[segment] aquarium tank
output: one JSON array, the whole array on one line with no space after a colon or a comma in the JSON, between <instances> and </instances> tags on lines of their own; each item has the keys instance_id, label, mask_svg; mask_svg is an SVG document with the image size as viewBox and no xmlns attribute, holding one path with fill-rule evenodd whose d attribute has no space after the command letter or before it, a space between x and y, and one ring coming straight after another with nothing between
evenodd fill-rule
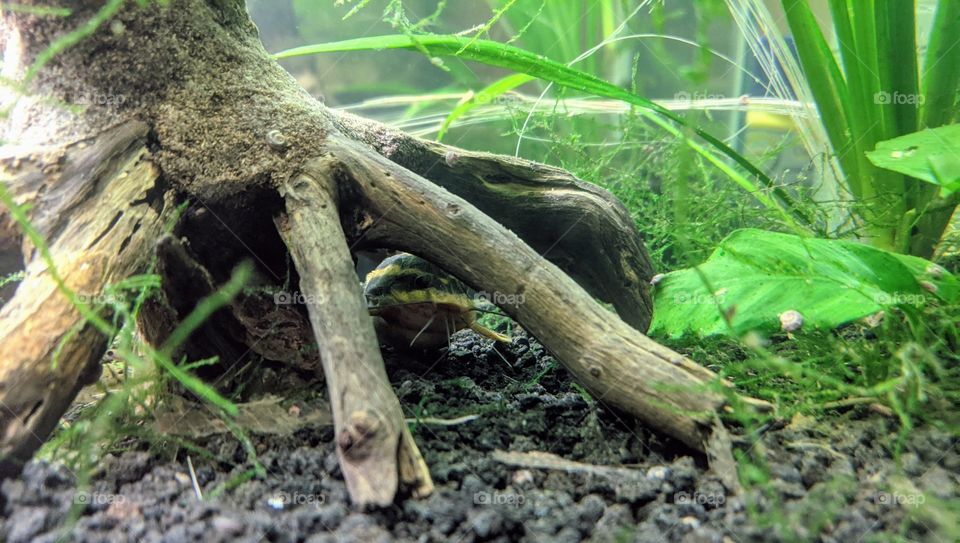
<instances>
[{"instance_id":1,"label":"aquarium tank","mask_svg":"<svg viewBox=\"0 0 960 543\"><path fill-rule=\"evenodd\" d=\"M24 0L0 6L0 541L499 542L960 542L960 91L960 2L945 0Z\"/></svg>"}]
</instances>

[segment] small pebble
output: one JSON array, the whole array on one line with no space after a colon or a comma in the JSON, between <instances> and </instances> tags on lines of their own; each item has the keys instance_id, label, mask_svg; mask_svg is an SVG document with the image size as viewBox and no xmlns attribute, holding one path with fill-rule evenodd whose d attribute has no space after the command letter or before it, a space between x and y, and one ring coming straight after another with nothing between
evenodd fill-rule
<instances>
[{"instance_id":1,"label":"small pebble","mask_svg":"<svg viewBox=\"0 0 960 543\"><path fill-rule=\"evenodd\" d=\"M513 484L518 486L524 484L533 482L534 479L533 474L530 470L522 469L523 470L518 470L513 473L512 480Z\"/></svg>"},{"instance_id":2,"label":"small pebble","mask_svg":"<svg viewBox=\"0 0 960 543\"><path fill-rule=\"evenodd\" d=\"M218 515L211 521L214 532L219 536L227 538L239 535L244 531L243 524L238 520L222 515Z\"/></svg>"},{"instance_id":3,"label":"small pebble","mask_svg":"<svg viewBox=\"0 0 960 543\"><path fill-rule=\"evenodd\" d=\"M667 479L670 471L668 467L662 466L655 466L648 469L646 475L647 479L659 481L663 481Z\"/></svg>"},{"instance_id":4,"label":"small pebble","mask_svg":"<svg viewBox=\"0 0 960 543\"><path fill-rule=\"evenodd\" d=\"M267 505L273 509L278 510L284 510L284 500L282 496L273 496L267 499Z\"/></svg>"}]
</instances>

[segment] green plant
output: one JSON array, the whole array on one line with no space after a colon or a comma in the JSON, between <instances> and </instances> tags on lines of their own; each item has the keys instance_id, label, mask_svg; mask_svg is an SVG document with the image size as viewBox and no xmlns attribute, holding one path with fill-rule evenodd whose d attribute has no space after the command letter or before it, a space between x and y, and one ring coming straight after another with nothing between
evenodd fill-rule
<instances>
[{"instance_id":1,"label":"green plant","mask_svg":"<svg viewBox=\"0 0 960 543\"><path fill-rule=\"evenodd\" d=\"M813 218L806 216L804 208L794 204L794 198L790 195L751 162L712 134L690 123L671 111L643 97L584 72L522 49L498 42L447 35L419 35L414 39L407 35L387 35L304 46L276 53L273 58L281 59L325 53L355 51L378 51L388 49L407 49L425 51L432 56L453 56L507 69L575 90L622 101L640 108L640 113L657 126L680 138L699 155L716 167L770 210L779 213L783 221L798 232L807 232L804 226L811 223ZM740 169L734 168L712 151L687 135L688 131L700 137L715 149L738 165Z\"/></svg>"},{"instance_id":2,"label":"green plant","mask_svg":"<svg viewBox=\"0 0 960 543\"><path fill-rule=\"evenodd\" d=\"M918 179L939 187L939 196L947 200L960 190L960 125L950 125L912 133L879 143L874 151L867 153L867 157L875 166Z\"/></svg>"},{"instance_id":3,"label":"green plant","mask_svg":"<svg viewBox=\"0 0 960 543\"><path fill-rule=\"evenodd\" d=\"M802 66L848 188L857 205L852 210L866 232L870 243L880 248L927 257L931 256L960 200L954 195L938 196L938 188L922 179L878 168L866 158L881 142L928 128L935 128L953 121L957 115L956 90L960 74L960 53L953 40L960 22L960 5L950 0L940 0L925 56L920 57L916 36L915 2L892 0L877 1L829 1L833 28L838 40L839 59L833 54L807 0L782 0Z\"/></svg>"},{"instance_id":4,"label":"green plant","mask_svg":"<svg viewBox=\"0 0 960 543\"><path fill-rule=\"evenodd\" d=\"M955 194L939 194L921 179L876 168L865 156L881 142L925 128L932 128L949 122L955 117L955 89L960 73L960 54L946 38L958 22L960 8L948 1L940 1L927 56L918 60L913 2L830 2L835 30L839 40L841 64L837 62L805 0L783 0L809 87L820 111L823 127L841 169L844 187L853 199L852 213L857 227L871 244L884 249L929 257L944 231L959 199ZM568 8L540 6L534 9L530 3L507 2L472 38L425 34L375 37L302 47L280 53L279 58L324 52L394 48L416 49L431 56L454 56L510 69L517 73L487 86L479 95L489 99L536 78L572 89L621 100L648 110L651 121L681 138L688 129L741 167L742 172L731 168L709 150L688 139L689 145L768 207L784 212L784 221L799 232L813 223L813 217L797 206L789 194L777 187L761 170L713 136L650 101L596 77L597 66L588 63L585 70L577 70L510 45L478 39L502 19L526 21L518 35L536 44L537 18L548 11L549 20L569 20ZM441 128L440 138L454 120L476 105L476 100L469 100L455 107ZM611 27L612 7L607 5L600 10L604 28ZM578 39L558 41L566 54L571 56ZM786 61L783 50L772 62Z\"/></svg>"},{"instance_id":5,"label":"green plant","mask_svg":"<svg viewBox=\"0 0 960 543\"><path fill-rule=\"evenodd\" d=\"M558 364L556 361L552 360L547 364L534 376L526 382L521 385L522 390L528 391L533 387L537 386L543 378L557 368Z\"/></svg>"},{"instance_id":6,"label":"green plant","mask_svg":"<svg viewBox=\"0 0 960 543\"><path fill-rule=\"evenodd\" d=\"M21 271L12 273L0 278L0 288L8 284L15 283L23 280L25 276L24 272Z\"/></svg>"},{"instance_id":7,"label":"green plant","mask_svg":"<svg viewBox=\"0 0 960 543\"><path fill-rule=\"evenodd\" d=\"M920 258L888 252L855 242L815 239L745 228L732 233L701 266L670 273L658 280L654 288L656 312L650 332L675 336L690 332L702 335L729 333L738 337L752 330L761 331L828 329L897 306L922 306L936 301L947 304L960 303L960 282L942 267Z\"/></svg>"}]
</instances>

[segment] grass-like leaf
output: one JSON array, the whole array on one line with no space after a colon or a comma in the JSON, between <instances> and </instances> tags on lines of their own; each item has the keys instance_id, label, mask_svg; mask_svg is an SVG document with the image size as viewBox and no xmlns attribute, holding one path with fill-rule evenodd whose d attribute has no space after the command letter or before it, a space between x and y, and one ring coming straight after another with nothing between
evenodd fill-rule
<instances>
[{"instance_id":1,"label":"grass-like leaf","mask_svg":"<svg viewBox=\"0 0 960 543\"><path fill-rule=\"evenodd\" d=\"M842 168L851 179L850 185L856 196L862 191L855 180L859 178L856 158L850 151L852 143L848 124L849 98L846 83L834 56L821 31L817 21L805 0L783 0L782 4L791 30L794 36L798 54L826 130Z\"/></svg>"},{"instance_id":2,"label":"grass-like leaf","mask_svg":"<svg viewBox=\"0 0 960 543\"><path fill-rule=\"evenodd\" d=\"M535 79L535 78L526 74L512 74L493 83L483 89L468 99L457 105L446 117L437 133L436 140L440 142L449 128L456 120L478 106L487 103L501 96L505 93L511 90Z\"/></svg>"},{"instance_id":3,"label":"grass-like leaf","mask_svg":"<svg viewBox=\"0 0 960 543\"><path fill-rule=\"evenodd\" d=\"M791 215L797 219L805 226L813 223L783 189L775 186L769 177L746 158L714 136L698 127L692 125L673 112L646 98L635 94L592 75L522 49L490 40L473 39L447 35L418 35L415 40L405 35L385 35L303 46L279 52L273 58L280 59L324 53L356 51L378 51L388 49L399 49L426 50L431 56L453 56L507 69L541 79L565 87L603 97L620 100L653 112L691 131L736 163L774 194L778 209L786 214L789 222L796 227ZM748 179L735 179L741 186L754 184ZM702 147L693 147L703 155L709 151ZM705 157L712 163L716 164L716 158Z\"/></svg>"},{"instance_id":4,"label":"grass-like leaf","mask_svg":"<svg viewBox=\"0 0 960 543\"><path fill-rule=\"evenodd\" d=\"M957 30L960 26L960 3L955 0L940 0L932 28L924 61L922 89L925 101L922 106L922 121L924 127L934 128L950 122L955 118L956 112L954 105L958 86L960 86L960 49L956 42Z\"/></svg>"}]
</instances>

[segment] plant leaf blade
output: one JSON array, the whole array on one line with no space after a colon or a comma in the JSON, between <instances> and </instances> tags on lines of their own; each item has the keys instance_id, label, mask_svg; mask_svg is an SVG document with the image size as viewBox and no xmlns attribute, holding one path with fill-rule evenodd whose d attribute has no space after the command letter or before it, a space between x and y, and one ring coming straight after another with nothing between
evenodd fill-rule
<instances>
[{"instance_id":1,"label":"plant leaf blade","mask_svg":"<svg viewBox=\"0 0 960 543\"><path fill-rule=\"evenodd\" d=\"M831 328L897 305L917 305L935 296L952 303L958 299L958 280L950 274L919 257L908 257L850 241L815 239L753 229L742 229L728 236L701 267L670 272L654 288L655 313L650 333L677 337L692 333L702 336L721 334L742 335L751 330L774 332L780 328L779 316L786 311L797 311L803 316L803 328Z\"/></svg>"},{"instance_id":2,"label":"plant leaf blade","mask_svg":"<svg viewBox=\"0 0 960 543\"><path fill-rule=\"evenodd\" d=\"M903 174L942 187L942 195L947 196L956 189L955 184L960 178L960 125L950 125L916 132L879 142L874 150L867 153L867 158L877 167Z\"/></svg>"}]
</instances>

